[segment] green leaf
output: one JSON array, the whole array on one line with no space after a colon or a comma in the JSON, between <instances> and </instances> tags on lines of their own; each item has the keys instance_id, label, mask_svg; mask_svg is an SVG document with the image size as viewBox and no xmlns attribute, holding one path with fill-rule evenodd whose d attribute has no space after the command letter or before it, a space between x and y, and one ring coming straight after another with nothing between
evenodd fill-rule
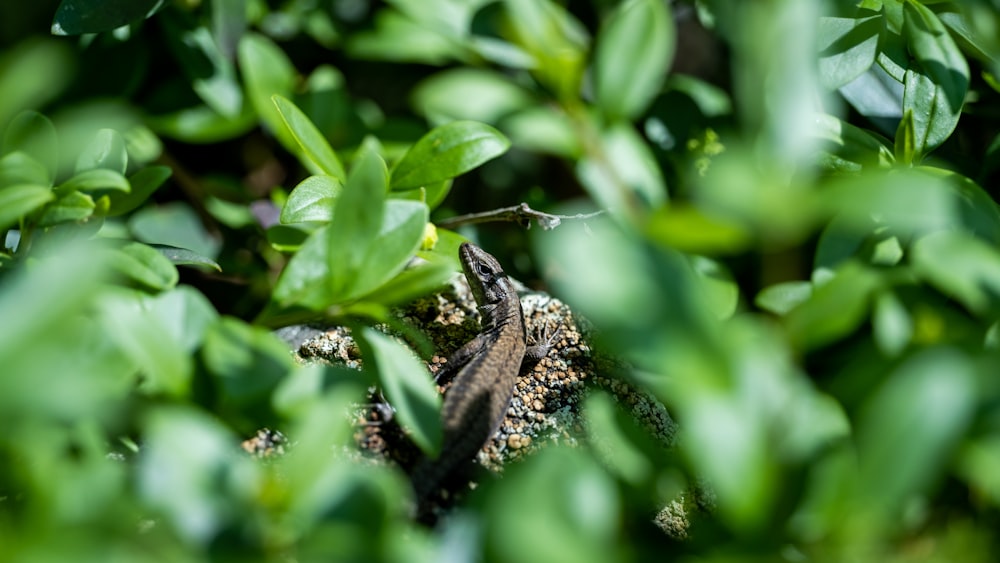
<instances>
[{"instance_id":1,"label":"green leaf","mask_svg":"<svg viewBox=\"0 0 1000 563\"><path fill-rule=\"evenodd\" d=\"M249 491L238 492L259 483L252 458L248 456L234 456L230 448L240 440L215 417L193 405L166 405L144 411L142 418L143 450L135 471L136 499L162 516L162 524L188 546L204 546L239 513L220 489L220 483L233 495L250 494Z\"/></svg>"},{"instance_id":2,"label":"green leaf","mask_svg":"<svg viewBox=\"0 0 1000 563\"><path fill-rule=\"evenodd\" d=\"M280 220L284 224L308 222L308 221L329 222L332 218L336 201L343 188L338 180L330 176L317 175L308 177L298 184L289 195L281 211Z\"/></svg>"},{"instance_id":3,"label":"green leaf","mask_svg":"<svg viewBox=\"0 0 1000 563\"><path fill-rule=\"evenodd\" d=\"M244 78L248 96L260 119L267 129L276 135L286 149L294 153L299 145L289 132L280 114L272 101L274 94L288 98L293 91L297 78L296 70L285 53L267 37L249 32L241 39L238 50L239 66Z\"/></svg>"},{"instance_id":4,"label":"green leaf","mask_svg":"<svg viewBox=\"0 0 1000 563\"><path fill-rule=\"evenodd\" d=\"M271 395L283 379L295 366L285 344L266 329L255 327L237 319L223 317L207 328L201 353L205 366L218 386L221 404L225 407L236 408L265 405L270 401Z\"/></svg>"},{"instance_id":5,"label":"green leaf","mask_svg":"<svg viewBox=\"0 0 1000 563\"><path fill-rule=\"evenodd\" d=\"M111 190L121 192L131 192L131 186L128 179L122 174L114 170L104 169L91 169L79 173L60 184L55 188L56 192L66 194L77 191L92 192L102 190Z\"/></svg>"},{"instance_id":6,"label":"green leaf","mask_svg":"<svg viewBox=\"0 0 1000 563\"><path fill-rule=\"evenodd\" d=\"M45 165L26 153L18 151L7 154L0 159L0 189L17 184L31 184L43 186L52 186L52 177Z\"/></svg>"},{"instance_id":7,"label":"green leaf","mask_svg":"<svg viewBox=\"0 0 1000 563\"><path fill-rule=\"evenodd\" d=\"M3 146L0 154L7 156L16 151L28 156L43 167L47 173L43 179L31 181L35 183L48 184L56 177L58 165L58 136L54 125L46 116L34 111L25 111L18 115L8 124L3 137Z\"/></svg>"},{"instance_id":8,"label":"green leaf","mask_svg":"<svg viewBox=\"0 0 1000 563\"><path fill-rule=\"evenodd\" d=\"M918 155L916 144L913 113L912 109L906 109L897 129L895 137L895 159L900 163L904 165L909 165L915 162Z\"/></svg>"},{"instance_id":9,"label":"green leaf","mask_svg":"<svg viewBox=\"0 0 1000 563\"><path fill-rule=\"evenodd\" d=\"M492 123L515 111L530 106L533 99L531 93L505 76L495 71L471 68L457 68L438 73L419 84L414 91L412 98L415 109L433 123L444 123L457 120L471 120Z\"/></svg>"},{"instance_id":10,"label":"green leaf","mask_svg":"<svg viewBox=\"0 0 1000 563\"><path fill-rule=\"evenodd\" d=\"M99 33L112 30L149 17L163 4L162 0L62 0L55 14L51 28L52 35L78 35L86 33Z\"/></svg>"},{"instance_id":11,"label":"green leaf","mask_svg":"<svg viewBox=\"0 0 1000 563\"><path fill-rule=\"evenodd\" d=\"M971 311L979 315L994 314L1000 302L1000 253L993 247L967 234L953 231L943 231L930 234L916 241L911 249L910 256L915 272L943 293L959 301Z\"/></svg>"},{"instance_id":12,"label":"green leaf","mask_svg":"<svg viewBox=\"0 0 1000 563\"><path fill-rule=\"evenodd\" d=\"M442 433L440 414L441 400L431 376L426 367L410 350L396 341L366 326L361 332L362 340L369 348L368 357L373 360L378 373L380 385L390 403L394 407L402 425L407 429L414 442L429 456L436 456L441 447Z\"/></svg>"},{"instance_id":13,"label":"green leaf","mask_svg":"<svg viewBox=\"0 0 1000 563\"><path fill-rule=\"evenodd\" d=\"M131 189L128 193L115 192L109 195L110 201L110 207L107 216L120 216L137 208L148 199L150 195L164 183L172 174L172 170L166 166L150 166L140 170L128 179Z\"/></svg>"},{"instance_id":14,"label":"green leaf","mask_svg":"<svg viewBox=\"0 0 1000 563\"><path fill-rule=\"evenodd\" d=\"M884 292L876 298L872 319L873 336L881 351L890 357L899 355L911 341L914 331L914 320L899 299L891 292Z\"/></svg>"},{"instance_id":15,"label":"green leaf","mask_svg":"<svg viewBox=\"0 0 1000 563\"><path fill-rule=\"evenodd\" d=\"M218 263L211 259L187 249L174 247L163 245L151 245L165 256L172 263L176 265L203 266L222 272L222 268Z\"/></svg>"},{"instance_id":16,"label":"green leaf","mask_svg":"<svg viewBox=\"0 0 1000 563\"><path fill-rule=\"evenodd\" d=\"M54 202L48 205L38 222L38 226L45 227L87 219L94 213L95 205L94 201L89 195L74 191L63 196Z\"/></svg>"},{"instance_id":17,"label":"green leaf","mask_svg":"<svg viewBox=\"0 0 1000 563\"><path fill-rule=\"evenodd\" d=\"M505 153L510 147L510 141L494 128L481 123L469 121L457 121L433 129L414 144L396 165L392 172L391 189L415 188L453 178Z\"/></svg>"},{"instance_id":18,"label":"green leaf","mask_svg":"<svg viewBox=\"0 0 1000 563\"><path fill-rule=\"evenodd\" d=\"M215 143L235 138L245 134L258 123L257 114L252 104L244 103L240 114L234 117L228 117L220 114L206 105L200 105L179 110L173 113L150 116L146 121L152 129L160 135L188 143L201 144Z\"/></svg>"},{"instance_id":19,"label":"green leaf","mask_svg":"<svg viewBox=\"0 0 1000 563\"><path fill-rule=\"evenodd\" d=\"M141 371L143 378L141 389L149 394L165 394L174 398L186 397L190 391L193 368L190 351L185 349L180 339L165 321L162 309L149 307L142 294L128 289L101 294L98 308L101 324L107 335ZM122 271L125 261L119 256L111 260L117 270ZM137 255L136 249L126 247L118 251L120 255ZM147 247L149 253L145 257L154 255L160 257L154 250ZM136 273L138 267L130 269Z\"/></svg>"},{"instance_id":20,"label":"green leaf","mask_svg":"<svg viewBox=\"0 0 1000 563\"><path fill-rule=\"evenodd\" d=\"M920 352L909 359L891 374L888 380L864 405L856 430L860 469L858 493L862 506L859 516L869 516L866 509L890 522L896 520L900 505L913 494L925 491L926 487L941 477L950 463L951 452L958 444L973 415L977 402L977 388L975 370L965 355L956 350L945 348L935 348Z\"/></svg>"},{"instance_id":21,"label":"green leaf","mask_svg":"<svg viewBox=\"0 0 1000 563\"><path fill-rule=\"evenodd\" d=\"M789 338L801 349L812 349L829 344L848 335L859 327L867 318L872 294L880 285L880 278L868 269L856 263L847 263L838 270L833 278L814 288L809 298L787 313L785 319Z\"/></svg>"},{"instance_id":22,"label":"green leaf","mask_svg":"<svg viewBox=\"0 0 1000 563\"><path fill-rule=\"evenodd\" d=\"M176 267L165 257L155 249L145 244L135 242L126 244L112 252L110 262L114 270L127 279L137 283L141 286L151 290L158 291L170 289L177 284L179 277Z\"/></svg>"},{"instance_id":23,"label":"green leaf","mask_svg":"<svg viewBox=\"0 0 1000 563\"><path fill-rule=\"evenodd\" d=\"M76 163L76 172L98 169L104 169L116 171L120 174L125 174L128 160L125 142L121 134L114 130L105 128L98 131L94 138L78 156Z\"/></svg>"},{"instance_id":24,"label":"green leaf","mask_svg":"<svg viewBox=\"0 0 1000 563\"><path fill-rule=\"evenodd\" d=\"M822 17L819 21L818 40L820 50L819 69L819 77L823 86L832 90L847 84L869 69L875 60L878 47L879 38L883 23L879 15L863 18Z\"/></svg>"},{"instance_id":25,"label":"green leaf","mask_svg":"<svg viewBox=\"0 0 1000 563\"><path fill-rule=\"evenodd\" d=\"M944 142L954 129L958 121L969 84L969 71L967 62L941 22L934 13L924 6L911 0L906 0L904 7L905 31L907 46L917 62L905 71L903 109L913 111L916 150L920 155L926 154Z\"/></svg>"},{"instance_id":26,"label":"green leaf","mask_svg":"<svg viewBox=\"0 0 1000 563\"><path fill-rule=\"evenodd\" d=\"M367 294L379 287L401 271L419 247L428 219L428 208L423 203L403 200L389 200L385 204L381 228L363 261L364 267L359 270L342 298L346 300Z\"/></svg>"},{"instance_id":27,"label":"green leaf","mask_svg":"<svg viewBox=\"0 0 1000 563\"><path fill-rule=\"evenodd\" d=\"M163 23L167 43L185 76L191 81L191 87L199 97L207 105L222 116L233 118L241 114L243 102L243 92L236 75L236 71L231 59L226 56L213 38L209 29L203 26L192 27L190 23L181 19L176 12L168 11L160 16Z\"/></svg>"},{"instance_id":28,"label":"green leaf","mask_svg":"<svg viewBox=\"0 0 1000 563\"><path fill-rule=\"evenodd\" d=\"M382 158L372 150L365 150L358 157L352 168L334 211L333 220L327 232L329 279L329 291L332 298L338 301L351 293L363 271L374 266L368 263L366 259L382 227L388 180L388 172Z\"/></svg>"},{"instance_id":29,"label":"green leaf","mask_svg":"<svg viewBox=\"0 0 1000 563\"><path fill-rule=\"evenodd\" d=\"M296 106L290 101L280 95L273 95L272 100L284 124L300 149L297 154L301 162L315 174L323 174L331 176L342 181L346 176L343 166L336 154L327 141L308 117Z\"/></svg>"},{"instance_id":30,"label":"green leaf","mask_svg":"<svg viewBox=\"0 0 1000 563\"><path fill-rule=\"evenodd\" d=\"M527 150L573 159L577 159L582 151L581 142L574 129L573 123L565 113L553 107L533 105L508 117L501 122L500 128L508 134L516 147Z\"/></svg>"},{"instance_id":31,"label":"green leaf","mask_svg":"<svg viewBox=\"0 0 1000 563\"><path fill-rule=\"evenodd\" d=\"M659 243L684 252L698 254L731 254L739 252L748 247L752 241L749 230L737 223L727 221L706 214L695 206L678 204L662 207L652 213L646 225L646 233L650 239Z\"/></svg>"},{"instance_id":32,"label":"green leaf","mask_svg":"<svg viewBox=\"0 0 1000 563\"><path fill-rule=\"evenodd\" d=\"M721 319L729 317L735 312L739 301L739 290L729 271L721 263L702 256L692 256L691 261L692 269L697 274L696 278L700 281L701 288L706 296L705 302L716 316Z\"/></svg>"},{"instance_id":33,"label":"green leaf","mask_svg":"<svg viewBox=\"0 0 1000 563\"><path fill-rule=\"evenodd\" d=\"M354 58L391 61L396 62L411 62L438 65L453 59L461 55L456 42L394 10L387 9L378 11L374 17L375 31L362 32L352 35L347 46L347 53Z\"/></svg>"},{"instance_id":34,"label":"green leaf","mask_svg":"<svg viewBox=\"0 0 1000 563\"><path fill-rule=\"evenodd\" d=\"M366 300L372 300L384 305L391 306L406 304L414 299L431 293L442 288L455 271L451 264L440 262L432 262L405 269L393 278L381 286L374 292L366 296Z\"/></svg>"},{"instance_id":35,"label":"green leaf","mask_svg":"<svg viewBox=\"0 0 1000 563\"><path fill-rule=\"evenodd\" d=\"M206 230L202 221L190 206L182 202L174 202L160 206L143 208L129 218L128 227L137 240L152 244L161 244L188 249L207 257L213 258L218 255L222 242Z\"/></svg>"},{"instance_id":36,"label":"green leaf","mask_svg":"<svg viewBox=\"0 0 1000 563\"><path fill-rule=\"evenodd\" d=\"M676 39L676 32L668 4L658 0L628 0L618 5L612 13L597 38L594 59L594 83L598 106L608 115L633 119L642 113L661 89L674 54Z\"/></svg>"},{"instance_id":37,"label":"green leaf","mask_svg":"<svg viewBox=\"0 0 1000 563\"><path fill-rule=\"evenodd\" d=\"M54 40L23 41L13 48L6 48L0 59L0 100L4 100L0 107L0 126L7 124L12 116L23 110L41 107L60 93L71 80L74 75L76 67L76 56L70 46L62 42Z\"/></svg>"},{"instance_id":38,"label":"green leaf","mask_svg":"<svg viewBox=\"0 0 1000 563\"><path fill-rule=\"evenodd\" d=\"M21 218L43 206L53 200L55 196L50 188L43 186L27 184L19 184L0 188L0 229L5 229L17 223Z\"/></svg>"},{"instance_id":39,"label":"green leaf","mask_svg":"<svg viewBox=\"0 0 1000 563\"><path fill-rule=\"evenodd\" d=\"M755 305L761 309L779 315L785 315L811 297L813 290L813 285L806 281L788 281L768 286L759 292L754 301Z\"/></svg>"},{"instance_id":40,"label":"green leaf","mask_svg":"<svg viewBox=\"0 0 1000 563\"><path fill-rule=\"evenodd\" d=\"M652 152L631 126L626 124L618 124L602 132L600 138L600 153L588 155L578 161L576 173L581 182L600 207L608 209L617 214L628 214L632 211L659 207L667 201L667 191L663 176Z\"/></svg>"}]
</instances>

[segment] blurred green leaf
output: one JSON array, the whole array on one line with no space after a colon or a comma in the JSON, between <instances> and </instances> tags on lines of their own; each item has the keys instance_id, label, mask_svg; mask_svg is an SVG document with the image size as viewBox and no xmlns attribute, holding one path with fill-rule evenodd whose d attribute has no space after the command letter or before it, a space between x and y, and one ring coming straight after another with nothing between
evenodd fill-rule
<instances>
[{"instance_id":1,"label":"blurred green leaf","mask_svg":"<svg viewBox=\"0 0 1000 563\"><path fill-rule=\"evenodd\" d=\"M39 227L47 227L65 223L84 220L93 215L95 207L94 201L89 195L73 191L46 206L44 212L37 222Z\"/></svg>"},{"instance_id":2,"label":"blurred green leaf","mask_svg":"<svg viewBox=\"0 0 1000 563\"><path fill-rule=\"evenodd\" d=\"M201 105L183 109L167 114L151 116L146 120L150 127L161 135L189 143L203 144L214 143L234 138L246 133L257 124L257 115L253 105L244 103L240 114L234 117L228 117L220 114L206 105Z\"/></svg>"},{"instance_id":3,"label":"blurred green leaf","mask_svg":"<svg viewBox=\"0 0 1000 563\"><path fill-rule=\"evenodd\" d=\"M152 244L162 244L187 249L212 259L218 255L221 244L217 237L208 232L199 216L184 202L174 202L160 206L144 208L131 216L128 222L129 229L138 240Z\"/></svg>"},{"instance_id":4,"label":"blurred green leaf","mask_svg":"<svg viewBox=\"0 0 1000 563\"><path fill-rule=\"evenodd\" d=\"M122 173L107 169L91 169L77 174L58 185L55 189L57 193L66 194L77 191L92 192L102 190L112 190L120 192L131 192L131 186L129 181Z\"/></svg>"},{"instance_id":5,"label":"blurred green leaf","mask_svg":"<svg viewBox=\"0 0 1000 563\"><path fill-rule=\"evenodd\" d=\"M149 246L141 243L134 242L125 244L119 248L112 251L112 257L110 261L113 269L128 280L138 283L142 287L152 290L159 291L169 289L176 285L179 277L176 267L165 257L161 253Z\"/></svg>"},{"instance_id":6,"label":"blurred green leaf","mask_svg":"<svg viewBox=\"0 0 1000 563\"><path fill-rule=\"evenodd\" d=\"M9 123L3 136L3 144L1 154L7 156L15 152L22 153L44 167L48 175L38 183L51 182L56 176L58 172L58 136L54 125L46 116L34 111L25 111L18 115Z\"/></svg>"},{"instance_id":7,"label":"blurred green leaf","mask_svg":"<svg viewBox=\"0 0 1000 563\"><path fill-rule=\"evenodd\" d=\"M554 446L505 472L502 484L487 491L483 513L487 519L484 529L486 548L500 560L545 563L592 563L621 560L626 544L621 541L622 502L610 478L583 450ZM519 538L517 542L507 541L513 537Z\"/></svg>"},{"instance_id":8,"label":"blurred green leaf","mask_svg":"<svg viewBox=\"0 0 1000 563\"><path fill-rule=\"evenodd\" d=\"M873 133L857 127L827 114L817 114L815 136L825 143L821 147L821 161L836 171L853 172L859 171L864 167L890 167L896 158L885 140Z\"/></svg>"},{"instance_id":9,"label":"blurred green leaf","mask_svg":"<svg viewBox=\"0 0 1000 563\"><path fill-rule=\"evenodd\" d=\"M434 457L440 451L442 438L440 413L441 401L432 377L424 365L411 350L392 339L370 328L362 330L362 337L370 352L366 356L374 361L380 384L388 400L393 406L402 423L415 443L428 455Z\"/></svg>"},{"instance_id":10,"label":"blurred green leaf","mask_svg":"<svg viewBox=\"0 0 1000 563\"><path fill-rule=\"evenodd\" d=\"M702 256L693 256L691 260L692 269L696 274L706 295L706 302L713 313L720 319L728 317L735 313L739 300L739 290L729 271L721 263Z\"/></svg>"},{"instance_id":11,"label":"blurred green leaf","mask_svg":"<svg viewBox=\"0 0 1000 563\"><path fill-rule=\"evenodd\" d=\"M127 152L124 139L121 134L112 129L100 129L93 139L79 155L76 162L76 172L80 172L98 169L105 169L118 172L120 174L125 174L127 167Z\"/></svg>"},{"instance_id":12,"label":"blurred green leaf","mask_svg":"<svg viewBox=\"0 0 1000 563\"><path fill-rule=\"evenodd\" d=\"M336 200L343 188L339 181L335 177L320 175L308 176L293 189L281 211L280 221L285 224L312 221L322 222L323 221L331 221Z\"/></svg>"},{"instance_id":13,"label":"blurred green leaf","mask_svg":"<svg viewBox=\"0 0 1000 563\"><path fill-rule=\"evenodd\" d=\"M243 517L236 505L228 500L230 490L249 497L259 478L252 459L233 455L231 447L239 441L214 418L189 406L173 406L151 409L143 418L142 424L146 441L137 471L137 491L140 498L164 516L164 522L190 546L203 546L213 539L229 521Z\"/></svg>"},{"instance_id":14,"label":"blurred green leaf","mask_svg":"<svg viewBox=\"0 0 1000 563\"><path fill-rule=\"evenodd\" d=\"M272 393L294 367L294 363L288 352L288 347L266 329L251 326L240 320L223 317L207 327L201 352L205 366L218 385L221 407L242 409L256 405L268 404Z\"/></svg>"},{"instance_id":15,"label":"blurred green leaf","mask_svg":"<svg viewBox=\"0 0 1000 563\"><path fill-rule=\"evenodd\" d=\"M347 52L353 57L360 59L383 60L397 62L411 62L438 65L459 56L460 52L453 41L439 33L394 10L381 10L374 16L375 30L356 34L347 42Z\"/></svg>"},{"instance_id":16,"label":"blurred green leaf","mask_svg":"<svg viewBox=\"0 0 1000 563\"><path fill-rule=\"evenodd\" d=\"M0 188L20 184L30 184L48 187L52 184L51 176L43 164L29 155L19 151L7 154L0 159Z\"/></svg>"},{"instance_id":17,"label":"blurred green leaf","mask_svg":"<svg viewBox=\"0 0 1000 563\"><path fill-rule=\"evenodd\" d=\"M754 301L756 306L766 311L779 315L785 315L811 297L813 290L813 286L810 282L802 281L788 281L768 286L759 292Z\"/></svg>"},{"instance_id":18,"label":"blurred green leaf","mask_svg":"<svg viewBox=\"0 0 1000 563\"><path fill-rule=\"evenodd\" d=\"M189 396L193 367L189 350L185 350L179 337L170 329L162 312L149 307L139 292L126 290L104 293L100 298L99 314L102 329L107 335L139 369L143 377L141 387L144 392L153 395L161 394L177 399ZM118 258L112 261L117 270L122 270L122 259ZM117 252L123 254L130 249L126 247ZM154 255L159 256L156 251L145 247Z\"/></svg>"},{"instance_id":19,"label":"blurred green leaf","mask_svg":"<svg viewBox=\"0 0 1000 563\"><path fill-rule=\"evenodd\" d=\"M975 371L965 355L953 349L933 348L914 355L897 368L864 405L857 427L857 439L860 464L859 489L859 517L872 516L886 519L880 523L892 526L901 503L910 495L925 488L940 478L962 433L971 419L976 403Z\"/></svg>"},{"instance_id":20,"label":"blurred green leaf","mask_svg":"<svg viewBox=\"0 0 1000 563\"><path fill-rule=\"evenodd\" d=\"M1000 437L994 433L982 438L978 438L963 446L958 456L958 470L967 483L986 495L990 502L995 506L1000 505Z\"/></svg>"},{"instance_id":21,"label":"blurred green leaf","mask_svg":"<svg viewBox=\"0 0 1000 563\"><path fill-rule=\"evenodd\" d=\"M510 142L499 131L485 124L469 121L457 121L433 129L416 142L393 168L391 185L392 189L413 188L453 178L503 154L510 148Z\"/></svg>"},{"instance_id":22,"label":"blurred green leaf","mask_svg":"<svg viewBox=\"0 0 1000 563\"><path fill-rule=\"evenodd\" d=\"M912 340L914 329L914 320L899 299L892 292L883 292L876 297L872 317L872 327L875 340L882 352L889 356L898 356Z\"/></svg>"},{"instance_id":23,"label":"blurred green leaf","mask_svg":"<svg viewBox=\"0 0 1000 563\"><path fill-rule=\"evenodd\" d=\"M501 121L500 128L508 134L515 147L566 158L578 158L582 150L580 141L574 129L572 121L562 112L554 108L543 106L530 106L511 115Z\"/></svg>"},{"instance_id":24,"label":"blurred green leaf","mask_svg":"<svg viewBox=\"0 0 1000 563\"><path fill-rule=\"evenodd\" d=\"M284 124L300 149L298 155L303 164L315 174L325 174L342 181L346 176L343 166L336 154L327 141L308 117L289 100L279 95L274 95L272 100Z\"/></svg>"},{"instance_id":25,"label":"blurred green leaf","mask_svg":"<svg viewBox=\"0 0 1000 563\"><path fill-rule=\"evenodd\" d=\"M163 184L172 175L172 170L166 166L152 166L141 169L128 179L131 191L124 193L114 193L110 195L110 207L108 211L108 216L119 216L134 210L147 200L151 194Z\"/></svg>"},{"instance_id":26,"label":"blurred green leaf","mask_svg":"<svg viewBox=\"0 0 1000 563\"><path fill-rule=\"evenodd\" d=\"M572 100L578 97L590 37L585 27L562 6L548 0L505 0L503 4L505 20L504 30L511 42L529 55L533 60L530 70L540 81L554 92L557 99Z\"/></svg>"},{"instance_id":27,"label":"blurred green leaf","mask_svg":"<svg viewBox=\"0 0 1000 563\"><path fill-rule=\"evenodd\" d=\"M811 349L829 344L851 333L867 319L873 292L879 287L881 281L877 275L858 263L848 263L837 270L833 278L814 288L809 298L788 312L785 318L789 339L800 348Z\"/></svg>"},{"instance_id":28,"label":"blurred green leaf","mask_svg":"<svg viewBox=\"0 0 1000 563\"><path fill-rule=\"evenodd\" d=\"M418 85L412 93L412 104L419 113L427 117L431 123L441 124L457 120L471 120L495 124L500 118L513 112L530 106L533 98L529 91L518 85L502 74L493 71L469 68L457 68L435 74Z\"/></svg>"},{"instance_id":29,"label":"blurred green leaf","mask_svg":"<svg viewBox=\"0 0 1000 563\"><path fill-rule=\"evenodd\" d=\"M99 33L111 30L149 17L163 4L162 0L62 0L55 14L51 28L52 35L78 35L86 33Z\"/></svg>"},{"instance_id":30,"label":"blurred green leaf","mask_svg":"<svg viewBox=\"0 0 1000 563\"><path fill-rule=\"evenodd\" d=\"M275 44L263 35L248 33L240 40L238 51L239 66L244 78L248 96L260 119L267 129L276 135L286 149L293 152L297 150L298 144L286 127L281 115L272 101L272 97L276 95L290 97L297 80L297 74L295 68L284 52Z\"/></svg>"},{"instance_id":31,"label":"blurred green leaf","mask_svg":"<svg viewBox=\"0 0 1000 563\"><path fill-rule=\"evenodd\" d=\"M610 15L597 38L594 56L594 74L595 92L598 105L604 112L612 116L633 119L643 112L662 87L668 69L674 55L676 36L672 15L668 5L658 0L629 0L618 5Z\"/></svg>"},{"instance_id":32,"label":"blurred green leaf","mask_svg":"<svg viewBox=\"0 0 1000 563\"><path fill-rule=\"evenodd\" d=\"M203 266L221 272L222 268L218 263L209 258L187 249L174 247L165 245L152 245L175 265Z\"/></svg>"},{"instance_id":33,"label":"blurred green leaf","mask_svg":"<svg viewBox=\"0 0 1000 563\"><path fill-rule=\"evenodd\" d=\"M4 100L0 107L0 127L6 126L11 117L23 110L41 107L60 93L72 78L73 60L71 50L67 44L58 41L33 39L20 44L11 49L6 50L0 58L0 100Z\"/></svg>"},{"instance_id":34,"label":"blurred green leaf","mask_svg":"<svg viewBox=\"0 0 1000 563\"><path fill-rule=\"evenodd\" d=\"M819 67L819 79L823 86L830 89L836 89L847 84L869 69L875 61L879 38L883 23L879 15L861 18L820 17L819 21L818 40L820 50Z\"/></svg>"},{"instance_id":35,"label":"blurred green leaf","mask_svg":"<svg viewBox=\"0 0 1000 563\"><path fill-rule=\"evenodd\" d=\"M5 229L17 223L19 219L40 208L55 198L52 190L44 186L25 184L19 184L0 188L0 229Z\"/></svg>"},{"instance_id":36,"label":"blurred green leaf","mask_svg":"<svg viewBox=\"0 0 1000 563\"><path fill-rule=\"evenodd\" d=\"M132 383L121 374L104 338L94 338L102 333L91 324L81 322L81 318L93 305L93 297L108 275L106 257L85 244L77 243L54 249L48 258L37 261L32 268L18 269L0 278L0 318L17 319L16 324L6 324L0 339L0 357L4 357L4 376L0 378L0 417L6 426L36 423L45 418L82 417L108 412L112 405Z\"/></svg>"},{"instance_id":37,"label":"blurred green leaf","mask_svg":"<svg viewBox=\"0 0 1000 563\"><path fill-rule=\"evenodd\" d=\"M914 243L910 255L915 272L945 294L957 300L974 313L982 315L994 310L1000 303L1000 253L992 246L964 233L951 231L941 231L922 237Z\"/></svg>"},{"instance_id":38,"label":"blurred green leaf","mask_svg":"<svg viewBox=\"0 0 1000 563\"><path fill-rule=\"evenodd\" d=\"M584 407L587 423L586 428L590 442L596 446L602 460L609 465L614 472L634 486L641 486L652 474L655 468L645 453L639 449L618 420L618 408L611 397L605 393L595 393L588 396Z\"/></svg>"},{"instance_id":39,"label":"blurred green leaf","mask_svg":"<svg viewBox=\"0 0 1000 563\"><path fill-rule=\"evenodd\" d=\"M682 204L667 206L654 211L646 225L646 234L652 240L684 252L704 254L726 254L735 253L745 249L751 244L750 235L747 229L740 225L707 215L696 207Z\"/></svg>"},{"instance_id":40,"label":"blurred green leaf","mask_svg":"<svg viewBox=\"0 0 1000 563\"><path fill-rule=\"evenodd\" d=\"M658 207L667 201L667 192L665 182L659 167L649 148L630 125L620 124L601 132L599 153L586 155L577 162L576 175L600 207L608 209L617 215L629 216L630 212Z\"/></svg>"}]
</instances>

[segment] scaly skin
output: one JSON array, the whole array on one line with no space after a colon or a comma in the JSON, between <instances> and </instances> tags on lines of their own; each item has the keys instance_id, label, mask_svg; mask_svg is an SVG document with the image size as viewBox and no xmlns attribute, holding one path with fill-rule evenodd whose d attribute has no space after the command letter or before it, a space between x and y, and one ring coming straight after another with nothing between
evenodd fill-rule
<instances>
[{"instance_id":1,"label":"scaly skin","mask_svg":"<svg viewBox=\"0 0 1000 563\"><path fill-rule=\"evenodd\" d=\"M473 458L496 431L504 418L512 397L515 384L523 364L535 365L548 350L549 344L528 348L527 333L520 300L512 283L494 257L473 244L465 242L459 249L461 263L482 317L482 328L480 334L453 354L439 372L438 380L445 380L457 371L454 382L446 395L442 411L443 433L442 451L436 460L424 459L417 466L411 476L419 508L425 508L426 500L458 466Z\"/></svg>"}]
</instances>

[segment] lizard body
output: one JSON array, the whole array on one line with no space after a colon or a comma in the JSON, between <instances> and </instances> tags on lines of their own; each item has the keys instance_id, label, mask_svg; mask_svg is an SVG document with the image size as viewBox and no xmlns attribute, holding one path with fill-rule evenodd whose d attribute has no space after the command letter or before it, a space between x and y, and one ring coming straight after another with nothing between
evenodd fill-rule
<instances>
[{"instance_id":1,"label":"lizard body","mask_svg":"<svg viewBox=\"0 0 1000 563\"><path fill-rule=\"evenodd\" d=\"M437 459L423 459L413 471L412 480L419 508L426 500L458 466L473 458L496 431L505 417L519 374L528 372L549 350L551 339L543 344L529 347L527 331L519 297L512 283L494 257L473 244L465 242L459 248L460 261L481 315L481 331L476 337L453 353L438 373L437 380L442 383L454 376L454 382L446 394L442 412L443 439L441 452Z\"/></svg>"}]
</instances>

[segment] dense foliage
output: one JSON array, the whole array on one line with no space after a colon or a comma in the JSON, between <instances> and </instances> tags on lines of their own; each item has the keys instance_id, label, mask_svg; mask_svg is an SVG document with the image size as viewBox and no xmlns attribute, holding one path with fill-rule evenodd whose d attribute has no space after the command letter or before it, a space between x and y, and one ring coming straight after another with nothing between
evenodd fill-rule
<instances>
[{"instance_id":1,"label":"dense foliage","mask_svg":"<svg viewBox=\"0 0 1000 563\"><path fill-rule=\"evenodd\" d=\"M555 0L53 0L0 6L0 232L5 234L0 261L0 548L5 560L164 559L591 561L632 560L996 560L1000 512L1000 215L995 187L1000 159L1000 2L899 0L759 1ZM411 522L407 478L397 468L356 463L349 409L379 384L417 446L432 454L440 445L439 400L424 365L403 344L369 328L380 322L404 332L391 308L436 290L456 270L455 249L464 236L477 238L525 280L539 279L595 324L599 347L624 360L622 377L660 399L679 422L681 437L673 449L656 443L598 393L585 406L586 433L604 446L547 447L476 492L469 504L432 530ZM271 328L318 319L351 326L365 356L365 371L296 363ZM524 231L517 223L456 231L437 227L453 215L520 204L563 214L605 213ZM670 539L650 524L658 509L696 488L715 500L692 518L688 539ZM279 428L296 443L288 454L264 463L240 452L239 442L263 426Z\"/></svg>"}]
</instances>

